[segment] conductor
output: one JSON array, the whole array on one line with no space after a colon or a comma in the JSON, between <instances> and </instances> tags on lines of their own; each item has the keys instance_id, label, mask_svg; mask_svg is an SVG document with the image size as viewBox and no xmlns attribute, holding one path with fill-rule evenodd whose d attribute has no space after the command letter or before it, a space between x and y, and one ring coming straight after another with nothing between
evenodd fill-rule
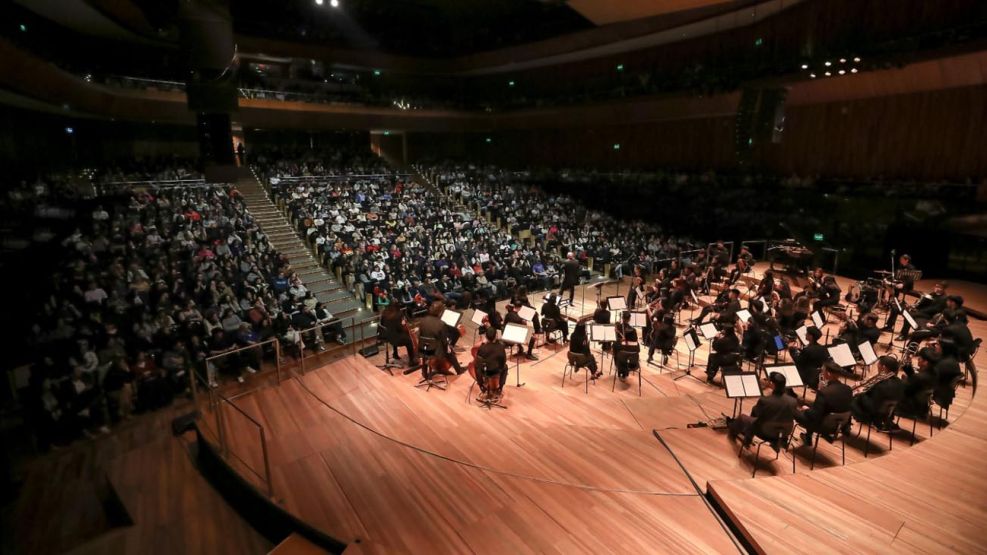
<instances>
[{"instance_id":1,"label":"conductor","mask_svg":"<svg viewBox=\"0 0 987 555\"><path fill-rule=\"evenodd\" d=\"M566 260L563 266L563 278L560 286L559 295L560 301L565 291L568 291L570 304L574 300L575 286L579 283L580 265L575 259L575 254L572 252L567 252Z\"/></svg>"}]
</instances>

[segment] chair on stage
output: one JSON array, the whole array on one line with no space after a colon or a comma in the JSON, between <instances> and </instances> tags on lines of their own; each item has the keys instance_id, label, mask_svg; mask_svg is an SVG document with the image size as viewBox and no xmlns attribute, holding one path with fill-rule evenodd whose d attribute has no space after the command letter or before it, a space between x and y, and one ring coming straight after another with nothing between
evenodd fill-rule
<instances>
[{"instance_id":1,"label":"chair on stage","mask_svg":"<svg viewBox=\"0 0 987 555\"><path fill-rule=\"evenodd\" d=\"M782 450L789 451L789 448L795 424L794 419L785 421L769 422L764 425L761 431L755 434L751 446L756 444L755 459L754 457L752 477L756 477L756 473L758 469L759 455L761 447L766 444L772 447L776 452L776 456L774 460L778 459ZM738 459L742 456L745 446L742 442L738 455ZM795 458L793 453L792 460L793 475L795 472Z\"/></svg>"},{"instance_id":2,"label":"chair on stage","mask_svg":"<svg viewBox=\"0 0 987 555\"><path fill-rule=\"evenodd\" d=\"M982 344L982 338L976 338L974 341L974 349L969 355L960 359L959 362L964 366L964 378L962 382L965 387L972 376L972 381L975 391L977 384L977 371L974 360Z\"/></svg>"},{"instance_id":3,"label":"chair on stage","mask_svg":"<svg viewBox=\"0 0 987 555\"><path fill-rule=\"evenodd\" d=\"M436 365L439 359L436 356L441 348L441 344L438 339L432 337L422 336L419 339L419 352L422 357L422 373L423 377L415 387L425 387L427 392L434 387L444 391L449 384L444 374L437 369ZM442 378L441 382L435 379L440 377Z\"/></svg>"},{"instance_id":4,"label":"chair on stage","mask_svg":"<svg viewBox=\"0 0 987 555\"><path fill-rule=\"evenodd\" d=\"M636 372L638 376L638 391L640 397L642 394L642 384L643 380L640 362L640 345L625 345L615 344L614 347L613 359L615 364L626 363L629 372ZM615 391L615 387L619 371L613 368L612 392Z\"/></svg>"},{"instance_id":5,"label":"chair on stage","mask_svg":"<svg viewBox=\"0 0 987 555\"><path fill-rule=\"evenodd\" d=\"M866 459L869 452L871 432L875 422L883 422L890 424L893 420L898 401L894 400L886 400L879 406L874 418L865 421L855 417L859 423L859 427L857 437L861 435L864 424L866 424L868 429L864 453ZM886 431L889 441L889 451L893 450L893 429L889 427ZM878 428L879 432L882 429Z\"/></svg>"},{"instance_id":6,"label":"chair on stage","mask_svg":"<svg viewBox=\"0 0 987 555\"><path fill-rule=\"evenodd\" d=\"M956 391L960 383L966 378L962 375L958 375L951 380L949 384L934 393L931 400L931 402L939 407L938 417L940 430L944 427L944 422L948 422L950 406L955 398ZM931 411L930 413L930 422L931 420ZM945 420L943 417L945 411Z\"/></svg>"},{"instance_id":7,"label":"chair on stage","mask_svg":"<svg viewBox=\"0 0 987 555\"><path fill-rule=\"evenodd\" d=\"M831 413L825 416L816 433L811 461L810 470L814 469L814 465L819 444L820 436L832 445L838 438L841 442L841 446L842 464L845 465L845 445L846 439L844 430L850 425L851 414L848 410L847 412Z\"/></svg>"},{"instance_id":8,"label":"chair on stage","mask_svg":"<svg viewBox=\"0 0 987 555\"><path fill-rule=\"evenodd\" d=\"M500 377L504 368L488 368L485 360L481 358L477 358L474 363L473 370L473 374L474 380L467 393L466 401L468 405L472 399L472 392L475 385L482 393L489 393L476 399L482 407L489 409L494 407L508 409L505 405L501 404L499 399L496 399L490 396L489 392L498 390L501 386L500 381Z\"/></svg>"},{"instance_id":9,"label":"chair on stage","mask_svg":"<svg viewBox=\"0 0 987 555\"><path fill-rule=\"evenodd\" d=\"M542 321L542 332L544 335L546 344L551 343L556 344L561 341L563 337L562 330L558 325L558 321L550 319L546 319Z\"/></svg>"},{"instance_id":10,"label":"chair on stage","mask_svg":"<svg viewBox=\"0 0 987 555\"><path fill-rule=\"evenodd\" d=\"M563 367L562 388L564 389L567 373L571 381L574 377L574 373L581 369L586 369L586 379L584 383L584 392L588 394L588 385L591 380L595 383L595 379L592 376L592 372L587 367L585 363L579 363L577 360L579 353L567 352L567 364Z\"/></svg>"},{"instance_id":11,"label":"chair on stage","mask_svg":"<svg viewBox=\"0 0 987 555\"><path fill-rule=\"evenodd\" d=\"M934 427L931 414L931 406L934 389L921 390L915 397L916 401L914 404L917 407L925 407L925 417L928 421L930 428L930 438L934 433ZM911 432L912 439L909 445L914 445L917 438L916 434L917 424L921 416L917 414L910 416L906 414L905 416L913 419L913 426ZM902 415L899 412L896 423L899 422Z\"/></svg>"}]
</instances>

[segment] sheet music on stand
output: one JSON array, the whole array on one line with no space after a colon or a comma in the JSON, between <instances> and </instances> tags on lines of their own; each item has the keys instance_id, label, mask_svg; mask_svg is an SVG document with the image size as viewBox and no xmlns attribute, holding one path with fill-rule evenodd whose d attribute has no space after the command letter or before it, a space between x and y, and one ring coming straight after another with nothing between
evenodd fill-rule
<instances>
[{"instance_id":1,"label":"sheet music on stand","mask_svg":"<svg viewBox=\"0 0 987 555\"><path fill-rule=\"evenodd\" d=\"M808 327L809 326L803 325L796 329L796 334L799 339L803 345L807 345L809 343L807 335Z\"/></svg>"},{"instance_id":2,"label":"sheet music on stand","mask_svg":"<svg viewBox=\"0 0 987 555\"><path fill-rule=\"evenodd\" d=\"M455 327L460 323L463 313L461 312L449 309L445 309L440 319L447 325Z\"/></svg>"},{"instance_id":3,"label":"sheet music on stand","mask_svg":"<svg viewBox=\"0 0 987 555\"><path fill-rule=\"evenodd\" d=\"M689 351L693 352L702 344L694 328L690 328L685 332L683 336Z\"/></svg>"},{"instance_id":4,"label":"sheet music on stand","mask_svg":"<svg viewBox=\"0 0 987 555\"><path fill-rule=\"evenodd\" d=\"M483 325L483 320L489 315L482 310L476 309L472 316L471 321L478 326Z\"/></svg>"},{"instance_id":5,"label":"sheet music on stand","mask_svg":"<svg viewBox=\"0 0 987 555\"><path fill-rule=\"evenodd\" d=\"M535 316L536 312L533 308L526 306L521 306L518 310L518 315L527 322L531 322Z\"/></svg>"},{"instance_id":6,"label":"sheet music on stand","mask_svg":"<svg viewBox=\"0 0 987 555\"><path fill-rule=\"evenodd\" d=\"M736 313L737 317L745 324L750 320L752 316L751 312L747 309L743 309Z\"/></svg>"},{"instance_id":7,"label":"sheet music on stand","mask_svg":"<svg viewBox=\"0 0 987 555\"><path fill-rule=\"evenodd\" d=\"M646 313L639 311L633 311L629 313L630 315L630 325L635 328L645 328L647 325L647 317Z\"/></svg>"},{"instance_id":8,"label":"sheet music on stand","mask_svg":"<svg viewBox=\"0 0 987 555\"><path fill-rule=\"evenodd\" d=\"M750 373L745 374L723 374L723 380L727 398L753 398L762 396L762 391L758 380L756 374Z\"/></svg>"},{"instance_id":9,"label":"sheet music on stand","mask_svg":"<svg viewBox=\"0 0 987 555\"><path fill-rule=\"evenodd\" d=\"M811 314L811 318L815 327L819 328L820 330L824 327L825 323L825 318L822 316L821 311L816 311Z\"/></svg>"},{"instance_id":10,"label":"sheet music on stand","mask_svg":"<svg viewBox=\"0 0 987 555\"><path fill-rule=\"evenodd\" d=\"M590 340L594 342L601 342L616 341L616 327L612 324L590 324Z\"/></svg>"},{"instance_id":11,"label":"sheet music on stand","mask_svg":"<svg viewBox=\"0 0 987 555\"><path fill-rule=\"evenodd\" d=\"M869 366L877 362L878 358L873 348L872 344L869 341L865 340L858 345L858 350L861 355L864 365Z\"/></svg>"},{"instance_id":12,"label":"sheet music on stand","mask_svg":"<svg viewBox=\"0 0 987 555\"><path fill-rule=\"evenodd\" d=\"M784 364L780 365L767 365L764 367L765 375L769 377L772 372L778 372L785 376L786 380L786 387L794 388L797 387L804 387L804 384L796 366L791 364Z\"/></svg>"},{"instance_id":13,"label":"sheet music on stand","mask_svg":"<svg viewBox=\"0 0 987 555\"><path fill-rule=\"evenodd\" d=\"M902 312L905 319L913 330L920 329L918 324L912 315L908 310Z\"/></svg>"},{"instance_id":14,"label":"sheet music on stand","mask_svg":"<svg viewBox=\"0 0 987 555\"><path fill-rule=\"evenodd\" d=\"M841 344L831 346L827 349L831 357L836 364L843 368L848 368L856 365L856 360L855 360L848 344L843 343Z\"/></svg>"},{"instance_id":15,"label":"sheet music on stand","mask_svg":"<svg viewBox=\"0 0 987 555\"><path fill-rule=\"evenodd\" d=\"M718 333L715 325L711 323L706 323L699 327L700 331L705 339L710 340L716 337Z\"/></svg>"},{"instance_id":16,"label":"sheet music on stand","mask_svg":"<svg viewBox=\"0 0 987 555\"><path fill-rule=\"evenodd\" d=\"M517 324L506 324L502 333L501 340L509 344L513 344L522 345L527 341L528 327Z\"/></svg>"},{"instance_id":17,"label":"sheet music on stand","mask_svg":"<svg viewBox=\"0 0 987 555\"><path fill-rule=\"evenodd\" d=\"M623 296L611 296L607 298L607 305L609 310L614 311L621 311L627 309L626 300Z\"/></svg>"},{"instance_id":18,"label":"sheet music on stand","mask_svg":"<svg viewBox=\"0 0 987 555\"><path fill-rule=\"evenodd\" d=\"M698 305L700 304L698 297L693 289L690 289L690 294L695 304Z\"/></svg>"}]
</instances>

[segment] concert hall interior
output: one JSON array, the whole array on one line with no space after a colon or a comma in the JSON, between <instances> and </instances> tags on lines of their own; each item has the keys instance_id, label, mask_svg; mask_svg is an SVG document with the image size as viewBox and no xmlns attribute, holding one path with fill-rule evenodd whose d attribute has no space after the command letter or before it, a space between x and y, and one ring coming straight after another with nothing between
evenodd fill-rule
<instances>
[{"instance_id":1,"label":"concert hall interior","mask_svg":"<svg viewBox=\"0 0 987 555\"><path fill-rule=\"evenodd\" d=\"M0 389L0 554L345 553L985 553L987 546L987 399L977 393L987 331L987 2L979 0L16 0L0 4L0 261L6 286Z\"/></svg>"}]
</instances>

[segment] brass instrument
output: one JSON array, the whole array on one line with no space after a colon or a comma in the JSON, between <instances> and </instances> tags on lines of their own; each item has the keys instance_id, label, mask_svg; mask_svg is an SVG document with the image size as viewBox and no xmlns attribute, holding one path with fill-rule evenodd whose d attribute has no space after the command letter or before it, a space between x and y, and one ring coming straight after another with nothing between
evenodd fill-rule
<instances>
[{"instance_id":1,"label":"brass instrument","mask_svg":"<svg viewBox=\"0 0 987 555\"><path fill-rule=\"evenodd\" d=\"M852 393L855 395L866 393L876 385L895 376L896 372L881 372L876 375L866 380L855 385L852 389Z\"/></svg>"}]
</instances>

